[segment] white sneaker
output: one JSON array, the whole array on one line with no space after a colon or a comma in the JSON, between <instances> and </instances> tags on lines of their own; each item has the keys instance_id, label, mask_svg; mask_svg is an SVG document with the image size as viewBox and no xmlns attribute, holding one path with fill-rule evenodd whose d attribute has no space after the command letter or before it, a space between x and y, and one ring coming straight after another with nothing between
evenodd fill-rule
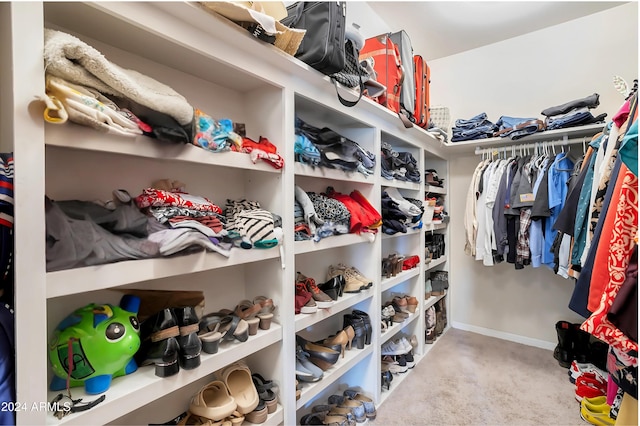
<instances>
[{"instance_id":1,"label":"white sneaker","mask_svg":"<svg viewBox=\"0 0 640 426\"><path fill-rule=\"evenodd\" d=\"M600 369L594 365L590 363L579 363L574 360L571 365L568 371L570 378L571 383L575 383L577 378L584 373L588 372L592 372L596 374L596 376L600 376L601 381L605 382L607 381L608 373Z\"/></svg>"},{"instance_id":2,"label":"white sneaker","mask_svg":"<svg viewBox=\"0 0 640 426\"><path fill-rule=\"evenodd\" d=\"M399 344L403 346L405 349L405 354L410 352L413 350L413 346L411 344L405 336L404 336L399 340Z\"/></svg>"},{"instance_id":3,"label":"white sneaker","mask_svg":"<svg viewBox=\"0 0 640 426\"><path fill-rule=\"evenodd\" d=\"M405 348L399 342L395 341L389 341L383 345L382 344L381 351L381 355L388 355L393 356L398 355L402 355L406 353Z\"/></svg>"}]
</instances>

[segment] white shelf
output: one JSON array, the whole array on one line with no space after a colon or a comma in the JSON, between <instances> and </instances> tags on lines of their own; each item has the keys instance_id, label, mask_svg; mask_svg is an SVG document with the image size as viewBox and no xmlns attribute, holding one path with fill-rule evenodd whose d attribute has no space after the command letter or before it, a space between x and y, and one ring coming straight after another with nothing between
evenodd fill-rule
<instances>
[{"instance_id":1,"label":"white shelf","mask_svg":"<svg viewBox=\"0 0 640 426\"><path fill-rule=\"evenodd\" d=\"M508 137L502 138L498 137L494 138L483 139L455 142L449 142L445 144L447 152L455 155L465 152L473 153L477 147L481 149L511 145L517 145L544 141L561 140L567 135L568 143L582 143L582 138L592 136L603 130L606 124L602 123L553 130L540 132L529 135L515 141Z\"/></svg>"},{"instance_id":2,"label":"white shelf","mask_svg":"<svg viewBox=\"0 0 640 426\"><path fill-rule=\"evenodd\" d=\"M425 222L423 224L423 229L425 232L429 232L433 231L446 229L448 225L448 223L444 222L441 223Z\"/></svg>"},{"instance_id":3,"label":"white shelf","mask_svg":"<svg viewBox=\"0 0 640 426\"><path fill-rule=\"evenodd\" d=\"M425 310L434 305L440 300L444 298L446 295L446 291L445 289L445 294L436 296L431 296L427 299L425 301L423 309Z\"/></svg>"},{"instance_id":4,"label":"white shelf","mask_svg":"<svg viewBox=\"0 0 640 426\"><path fill-rule=\"evenodd\" d=\"M284 410L282 405L278 404L276 411L268 415L267 420L260 425L267 426L277 426L283 423L284 419ZM246 420L241 424L246 425L252 425L255 424L250 422Z\"/></svg>"},{"instance_id":5,"label":"white shelf","mask_svg":"<svg viewBox=\"0 0 640 426\"><path fill-rule=\"evenodd\" d=\"M434 185L425 184L425 193L430 193L435 194L446 195L446 189L442 187L432 186Z\"/></svg>"},{"instance_id":6,"label":"white shelf","mask_svg":"<svg viewBox=\"0 0 640 426\"><path fill-rule=\"evenodd\" d=\"M383 234L383 239L388 239L393 238L418 234L423 231L421 230L423 229L407 229L407 233L398 232L392 235L387 234Z\"/></svg>"},{"instance_id":7,"label":"white shelf","mask_svg":"<svg viewBox=\"0 0 640 426\"><path fill-rule=\"evenodd\" d=\"M425 266L425 271L427 271L435 268L440 265L444 264L447 260L447 256L443 255L438 258L439 259L432 260L427 264Z\"/></svg>"},{"instance_id":8,"label":"white shelf","mask_svg":"<svg viewBox=\"0 0 640 426\"><path fill-rule=\"evenodd\" d=\"M257 335L251 336L247 342L241 343L237 342L221 343L217 354L201 353L201 364L198 368L191 370L182 370L174 376L162 378L155 375L153 366L140 367L137 371L129 375L114 379L109 389L106 393L106 399L102 402L89 410L65 416L60 422L52 415L47 415L47 424L59 425L64 424L73 424L80 425L95 424L98 418L101 424L105 424L173 392L195 381L207 376L223 367L257 352L266 347L282 340L282 327L273 322L269 330L259 330ZM72 388L73 398L81 398L85 401L93 401L98 395L87 395L79 388ZM47 399L52 400L59 392L49 391Z\"/></svg>"},{"instance_id":9,"label":"white shelf","mask_svg":"<svg viewBox=\"0 0 640 426\"><path fill-rule=\"evenodd\" d=\"M397 189L414 190L416 191L420 190L420 183L411 182L398 180L394 179L393 180L389 180L382 178L382 188L388 187L399 188Z\"/></svg>"},{"instance_id":10,"label":"white shelf","mask_svg":"<svg viewBox=\"0 0 640 426\"><path fill-rule=\"evenodd\" d=\"M412 314L406 319L400 323L392 323L394 324L386 329L388 330L381 334L380 341L380 345L385 343L396 335L400 331L412 323L418 318L420 317L420 311L416 309L416 312Z\"/></svg>"},{"instance_id":11,"label":"white shelf","mask_svg":"<svg viewBox=\"0 0 640 426\"><path fill-rule=\"evenodd\" d=\"M133 138L105 134L73 123L68 123L63 125L47 124L46 129L46 145L65 148L117 154L161 160L172 162L183 162L260 171L280 174L282 169L278 170L261 160L254 164L251 160L249 154L230 151L216 153L205 150L194 145L166 143L144 136Z\"/></svg>"},{"instance_id":12,"label":"white shelf","mask_svg":"<svg viewBox=\"0 0 640 426\"><path fill-rule=\"evenodd\" d=\"M362 301L373 296L375 286L374 286L366 290L361 291L358 293L343 293L343 296L338 299L331 308L325 309L318 309L317 313L309 314L302 313L295 315L295 329L296 333L309 327L325 319L337 314Z\"/></svg>"},{"instance_id":13,"label":"white shelf","mask_svg":"<svg viewBox=\"0 0 640 426\"><path fill-rule=\"evenodd\" d=\"M133 260L87 267L51 272L46 273L47 298L51 298L110 288L138 282L198 272L230 266L277 258L280 253L278 248L264 249L252 249L246 250L238 248L232 248L229 259L217 253L203 252L168 258L158 258L139 260Z\"/></svg>"},{"instance_id":14,"label":"white shelf","mask_svg":"<svg viewBox=\"0 0 640 426\"><path fill-rule=\"evenodd\" d=\"M294 162L294 171L296 176L304 176L327 179L343 181L356 182L370 184L374 184L374 177L372 176L367 177L357 171L353 172L348 172L338 169L333 169L325 167L318 167L320 166L313 167L309 165L298 162Z\"/></svg>"},{"instance_id":15,"label":"white shelf","mask_svg":"<svg viewBox=\"0 0 640 426\"><path fill-rule=\"evenodd\" d=\"M369 355L373 353L373 345L367 345L361 350L354 348L345 351L345 357L340 359L336 364L324 372L323 378L317 382L310 383L304 382L300 382L302 387L300 399L296 403L296 410L299 409L334 382L340 379L341 376Z\"/></svg>"},{"instance_id":16,"label":"white shelf","mask_svg":"<svg viewBox=\"0 0 640 426\"><path fill-rule=\"evenodd\" d=\"M408 270L403 271L394 277L388 278L384 278L381 282L381 293L391 288L400 283L419 275L420 271L420 268L413 268Z\"/></svg>"},{"instance_id":17,"label":"white shelf","mask_svg":"<svg viewBox=\"0 0 640 426\"><path fill-rule=\"evenodd\" d=\"M376 234L362 232L360 235L356 234L347 234L335 235L324 238L318 242L315 242L311 240L305 241L296 241L294 244L295 250L295 254L301 254L321 250L353 245L363 243L374 243Z\"/></svg>"}]
</instances>

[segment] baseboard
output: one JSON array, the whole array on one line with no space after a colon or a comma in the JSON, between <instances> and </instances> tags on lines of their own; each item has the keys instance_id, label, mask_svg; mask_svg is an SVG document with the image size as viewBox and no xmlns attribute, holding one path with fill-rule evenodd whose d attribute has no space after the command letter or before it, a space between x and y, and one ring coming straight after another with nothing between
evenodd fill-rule
<instances>
[{"instance_id":1,"label":"baseboard","mask_svg":"<svg viewBox=\"0 0 640 426\"><path fill-rule=\"evenodd\" d=\"M505 340L523 344L544 349L553 350L558 342L550 342L538 339L531 338L523 336L491 329L452 321L450 326L453 328L476 333Z\"/></svg>"}]
</instances>

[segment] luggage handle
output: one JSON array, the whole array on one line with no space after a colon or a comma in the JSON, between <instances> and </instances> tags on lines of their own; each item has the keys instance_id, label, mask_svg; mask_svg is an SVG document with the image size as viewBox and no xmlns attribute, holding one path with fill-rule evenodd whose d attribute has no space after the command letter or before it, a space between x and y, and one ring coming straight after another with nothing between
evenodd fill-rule
<instances>
[{"instance_id":1,"label":"luggage handle","mask_svg":"<svg viewBox=\"0 0 640 426\"><path fill-rule=\"evenodd\" d=\"M413 127L413 124L406 115L402 113L403 109L399 106L398 116L405 128L409 128ZM405 73L403 65L399 62L400 73L401 71L401 76L398 84L394 86L394 93L399 93L402 87L403 81L404 83ZM397 53L397 46L395 49Z\"/></svg>"}]
</instances>

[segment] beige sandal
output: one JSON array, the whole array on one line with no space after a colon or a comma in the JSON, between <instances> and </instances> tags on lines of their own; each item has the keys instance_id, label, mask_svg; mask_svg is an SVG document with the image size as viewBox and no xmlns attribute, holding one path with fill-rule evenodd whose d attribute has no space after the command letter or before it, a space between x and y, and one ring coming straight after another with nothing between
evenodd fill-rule
<instances>
[{"instance_id":1,"label":"beige sandal","mask_svg":"<svg viewBox=\"0 0 640 426\"><path fill-rule=\"evenodd\" d=\"M225 385L237 405L236 410L241 414L246 415L254 410L259 405L259 396L253 382L250 369L242 362L236 362L226 367L220 371L218 376Z\"/></svg>"},{"instance_id":2,"label":"beige sandal","mask_svg":"<svg viewBox=\"0 0 640 426\"><path fill-rule=\"evenodd\" d=\"M193 396L190 404L189 411L194 415L217 421L221 421L233 413L236 409L237 405L234 399L230 394L228 389L223 381L218 380L214 380L202 388L197 394Z\"/></svg>"}]
</instances>

